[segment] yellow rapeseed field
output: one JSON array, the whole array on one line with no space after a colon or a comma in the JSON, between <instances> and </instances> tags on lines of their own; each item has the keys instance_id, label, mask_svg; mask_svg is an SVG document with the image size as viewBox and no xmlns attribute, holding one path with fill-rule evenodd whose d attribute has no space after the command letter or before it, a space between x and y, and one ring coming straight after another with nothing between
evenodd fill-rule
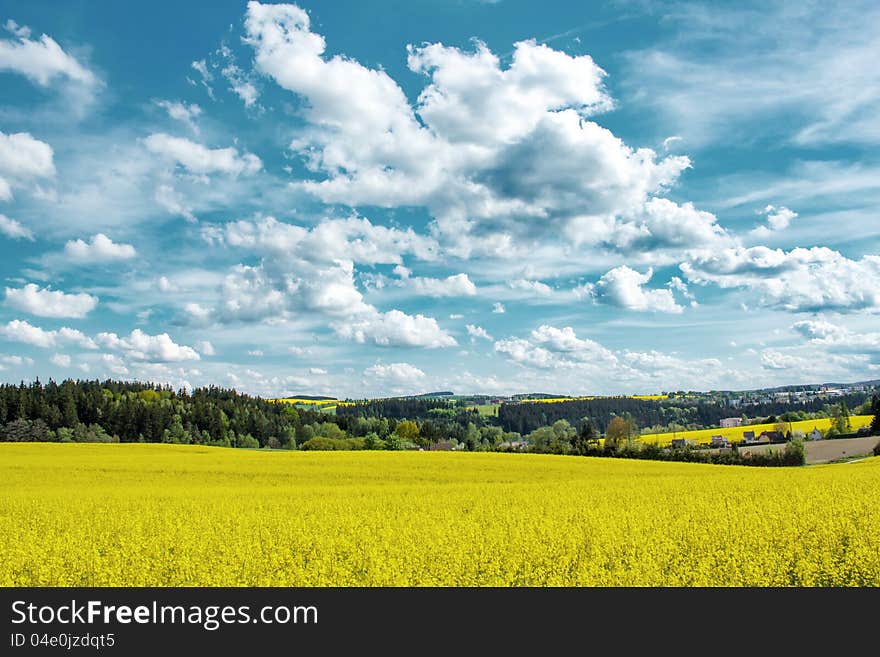
<instances>
[{"instance_id":1,"label":"yellow rapeseed field","mask_svg":"<svg viewBox=\"0 0 880 657\"><path fill-rule=\"evenodd\" d=\"M0 586L209 586L494 585L779 586L880 586L880 512L880 457L849 464L788 468L760 468L524 454L416 452L272 452L186 446L126 444L0 444Z\"/></svg>"},{"instance_id":2,"label":"yellow rapeseed field","mask_svg":"<svg viewBox=\"0 0 880 657\"><path fill-rule=\"evenodd\" d=\"M537 399L525 399L519 400L515 403L560 403L576 401L586 401L598 399L602 399L605 397L589 396L578 396L576 397L539 398ZM644 400L656 400L667 399L667 395L662 395L652 394L650 395L636 395L624 396L628 398Z\"/></svg>"},{"instance_id":3,"label":"yellow rapeseed field","mask_svg":"<svg viewBox=\"0 0 880 657\"><path fill-rule=\"evenodd\" d=\"M663 446L670 444L674 438L685 439L698 443L710 443L712 436L720 435L733 442L742 441L744 432L748 431L753 432L756 437L765 431L776 431L777 424L784 425L786 431L800 431L807 435L815 428L824 434L832 425L832 419L828 418L819 419L763 424L747 425L729 428L714 428L689 431L651 434L642 434L639 438L642 443L649 444L655 444ZM851 430L856 431L871 424L874 415L856 415L850 417Z\"/></svg>"}]
</instances>

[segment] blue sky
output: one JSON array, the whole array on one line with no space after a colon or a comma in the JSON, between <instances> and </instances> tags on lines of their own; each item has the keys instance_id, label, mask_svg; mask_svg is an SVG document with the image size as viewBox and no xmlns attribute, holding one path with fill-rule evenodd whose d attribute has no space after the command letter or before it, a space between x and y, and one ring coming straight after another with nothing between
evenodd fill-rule
<instances>
[{"instance_id":1,"label":"blue sky","mask_svg":"<svg viewBox=\"0 0 880 657\"><path fill-rule=\"evenodd\" d=\"M649 393L677 389L741 389L780 384L880 378L880 157L880 72L880 10L874 2L829 9L824 4L605 3L458 2L149 3L0 2L0 272L5 290L0 310L0 375L4 380L112 377L166 382L176 387L215 384L269 396L303 393L363 397L452 389L457 392Z\"/></svg>"}]
</instances>

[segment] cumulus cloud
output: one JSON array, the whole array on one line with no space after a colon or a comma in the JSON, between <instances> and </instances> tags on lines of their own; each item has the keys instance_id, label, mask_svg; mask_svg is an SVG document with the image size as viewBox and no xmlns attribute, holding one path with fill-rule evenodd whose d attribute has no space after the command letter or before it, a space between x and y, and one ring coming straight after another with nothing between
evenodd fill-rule
<instances>
[{"instance_id":1,"label":"cumulus cloud","mask_svg":"<svg viewBox=\"0 0 880 657\"><path fill-rule=\"evenodd\" d=\"M34 360L28 357L23 357L16 355L5 355L0 357L0 362L7 365L18 366L26 365L30 366L34 364Z\"/></svg>"},{"instance_id":2,"label":"cumulus cloud","mask_svg":"<svg viewBox=\"0 0 880 657\"><path fill-rule=\"evenodd\" d=\"M134 360L159 363L164 362L175 362L191 360L201 360L198 352L193 348L176 344L166 332L156 335L151 335L135 328L128 337L121 337L114 333L106 332L99 333L95 338L98 343L112 350L122 352L125 356Z\"/></svg>"},{"instance_id":3,"label":"cumulus cloud","mask_svg":"<svg viewBox=\"0 0 880 657\"><path fill-rule=\"evenodd\" d=\"M50 145L33 137L29 132L7 134L0 131L0 200L8 200L12 198L12 191L15 186L20 186L38 179L52 178L56 172L53 160L54 152Z\"/></svg>"},{"instance_id":4,"label":"cumulus cloud","mask_svg":"<svg viewBox=\"0 0 880 657\"><path fill-rule=\"evenodd\" d=\"M198 323L204 323L209 321L212 316L213 311L211 308L207 308L198 303L190 302L184 305L184 312Z\"/></svg>"},{"instance_id":5,"label":"cumulus cloud","mask_svg":"<svg viewBox=\"0 0 880 657\"><path fill-rule=\"evenodd\" d=\"M71 366L71 359L70 355L57 353L49 358L51 363L60 367L67 368Z\"/></svg>"},{"instance_id":6,"label":"cumulus cloud","mask_svg":"<svg viewBox=\"0 0 880 657\"><path fill-rule=\"evenodd\" d=\"M766 217L768 224L758 226L751 231L751 235L758 237L766 237L775 232L785 230L790 224L792 220L796 218L798 214L784 206L777 207L772 205L767 205L762 212Z\"/></svg>"},{"instance_id":7,"label":"cumulus cloud","mask_svg":"<svg viewBox=\"0 0 880 657\"><path fill-rule=\"evenodd\" d=\"M426 375L422 370L408 363L402 362L385 364L378 363L365 369L363 374L372 379L376 379L394 384L414 384L423 380Z\"/></svg>"},{"instance_id":8,"label":"cumulus cloud","mask_svg":"<svg viewBox=\"0 0 880 657\"><path fill-rule=\"evenodd\" d=\"M107 263L132 259L136 256L136 250L132 245L119 243L115 243L103 233L97 233L87 242L80 239L68 241L65 245L64 252L68 259L74 262L85 264L98 263Z\"/></svg>"},{"instance_id":9,"label":"cumulus cloud","mask_svg":"<svg viewBox=\"0 0 880 657\"><path fill-rule=\"evenodd\" d=\"M328 263L341 260L349 260L356 264L400 264L403 255L411 254L422 260L436 259L437 245L431 238L415 233L412 228L402 229L374 224L365 218L353 216L345 219L326 219L311 228L278 221L273 217L267 217L258 221L238 221L219 226L208 226L203 234L207 241L224 243L230 246L275 255L295 256L304 260Z\"/></svg>"},{"instance_id":10,"label":"cumulus cloud","mask_svg":"<svg viewBox=\"0 0 880 657\"><path fill-rule=\"evenodd\" d=\"M292 317L306 313L333 319L336 334L362 342L368 340L383 345L394 344L437 347L455 344L454 339L439 327L434 319L420 315L412 316L396 310L384 313L365 301L355 282L355 264L400 264L405 253L427 261L436 258L432 239L417 235L412 229L403 230L376 225L363 218L328 219L311 228L280 222L271 217L256 221L240 221L203 228L203 238L210 243L253 252L263 257L258 265L239 264L231 268L219 291L220 300L215 310L204 309L206 317L222 322L243 321L250 322ZM459 274L444 279L404 278L406 284L429 296L471 295L477 290L466 274ZM393 326L396 317L402 325Z\"/></svg>"},{"instance_id":11,"label":"cumulus cloud","mask_svg":"<svg viewBox=\"0 0 880 657\"><path fill-rule=\"evenodd\" d=\"M760 305L791 311L837 310L842 312L860 310L877 310L880 306L880 256L868 255L858 260L852 260L827 247L795 248L788 252L761 246L747 248L739 247L713 252L705 252L695 257L692 261L681 264L681 270L688 281L699 285L714 284L722 288L743 288L758 294L756 300Z\"/></svg>"},{"instance_id":12,"label":"cumulus cloud","mask_svg":"<svg viewBox=\"0 0 880 657\"><path fill-rule=\"evenodd\" d=\"M470 324L467 324L466 327L468 334L471 338L472 341L476 341L476 339L483 339L487 340L492 341L493 339L484 328Z\"/></svg>"},{"instance_id":13,"label":"cumulus cloud","mask_svg":"<svg viewBox=\"0 0 880 657\"><path fill-rule=\"evenodd\" d=\"M600 243L611 239L618 216L653 215L661 201L645 206L691 164L685 156L658 157L651 149L633 149L588 117L614 106L603 85L604 73L588 55L572 56L531 40L516 43L509 66L503 67L499 57L478 41L471 52L437 43L408 48L408 66L428 79L415 105L411 104L400 86L384 71L370 68L342 55L327 56L325 38L312 30L308 14L295 5L266 5L250 1L245 21L246 41L254 48L256 69L306 101L302 111L307 124L290 145L320 177L300 185L326 202L354 205L426 205L436 218L431 229L451 252L464 257L475 251L511 258L528 253L532 239L598 233L589 238ZM659 221L657 229L668 231L656 240L685 239ZM703 223L713 224L712 216L698 216ZM717 237L721 230L710 225L707 231ZM695 212L682 211L692 224Z\"/></svg>"},{"instance_id":14,"label":"cumulus cloud","mask_svg":"<svg viewBox=\"0 0 880 657\"><path fill-rule=\"evenodd\" d=\"M74 344L87 349L94 349L98 348L93 340L78 330L65 327L55 330L48 331L22 320L13 320L0 327L0 333L8 339L42 348L52 348L62 344Z\"/></svg>"},{"instance_id":15,"label":"cumulus cloud","mask_svg":"<svg viewBox=\"0 0 880 657\"><path fill-rule=\"evenodd\" d=\"M202 340L195 343L194 347L196 351L205 356L212 356L216 354L215 349L211 342L206 340Z\"/></svg>"},{"instance_id":16,"label":"cumulus cloud","mask_svg":"<svg viewBox=\"0 0 880 657\"><path fill-rule=\"evenodd\" d=\"M532 331L528 339L514 338L496 341L494 347L496 352L504 354L515 362L539 368L561 368L581 366L587 364L594 366L612 366L617 363L617 359L612 352L593 340L578 338L571 327L558 328L545 324Z\"/></svg>"},{"instance_id":17,"label":"cumulus cloud","mask_svg":"<svg viewBox=\"0 0 880 657\"><path fill-rule=\"evenodd\" d=\"M36 284L30 283L21 288L6 288L6 304L12 307L40 317L61 318L83 318L94 309L98 302L97 297L84 293L69 294L61 291L38 287Z\"/></svg>"},{"instance_id":18,"label":"cumulus cloud","mask_svg":"<svg viewBox=\"0 0 880 657\"><path fill-rule=\"evenodd\" d=\"M772 370L805 369L810 364L810 360L798 356L771 349L767 349L761 352L760 359L761 364L764 369Z\"/></svg>"},{"instance_id":19,"label":"cumulus cloud","mask_svg":"<svg viewBox=\"0 0 880 657\"><path fill-rule=\"evenodd\" d=\"M0 213L0 234L4 235L12 239L24 239L34 241L33 233L19 222ZM2 194L0 194L0 199L2 199Z\"/></svg>"},{"instance_id":20,"label":"cumulus cloud","mask_svg":"<svg viewBox=\"0 0 880 657\"><path fill-rule=\"evenodd\" d=\"M99 83L97 77L70 54L64 51L56 41L46 34L42 34L39 39L31 39L29 28L17 25L14 21L8 20L5 27L18 38L0 40L0 71L9 71L23 75L36 85L47 87L59 78L93 88Z\"/></svg>"},{"instance_id":21,"label":"cumulus cloud","mask_svg":"<svg viewBox=\"0 0 880 657\"><path fill-rule=\"evenodd\" d=\"M256 173L262 169L262 163L259 157L251 153L240 153L234 147L211 149L203 145L181 137L176 137L163 133L154 133L144 139L144 144L148 150L164 158L175 162L191 173L200 174L222 173L236 176L241 174L248 175Z\"/></svg>"},{"instance_id":22,"label":"cumulus cloud","mask_svg":"<svg viewBox=\"0 0 880 657\"><path fill-rule=\"evenodd\" d=\"M792 329L804 337L808 338L809 344L827 349L829 351L847 352L868 354L874 357L880 356L880 332L857 332L846 327L834 324L823 319L799 321L792 325Z\"/></svg>"},{"instance_id":23,"label":"cumulus cloud","mask_svg":"<svg viewBox=\"0 0 880 657\"><path fill-rule=\"evenodd\" d=\"M444 297L473 296L477 294L477 288L465 273L458 274L449 276L443 279L419 277L407 278L407 284L419 294L432 297Z\"/></svg>"},{"instance_id":24,"label":"cumulus cloud","mask_svg":"<svg viewBox=\"0 0 880 657\"><path fill-rule=\"evenodd\" d=\"M512 289L521 291L540 296L550 296L554 291L545 283L538 281L523 279L516 279L508 282L508 286Z\"/></svg>"},{"instance_id":25,"label":"cumulus cloud","mask_svg":"<svg viewBox=\"0 0 880 657\"><path fill-rule=\"evenodd\" d=\"M719 360L714 358L687 359L674 354L653 351L611 350L591 339L579 337L571 326L561 328L544 324L524 338L514 337L496 341L495 351L523 367L521 377L532 378L537 375L544 384L565 381L581 389L594 390L602 386L602 382L612 380L616 382L616 387L629 386L636 389L655 391L678 388L691 382L700 381L705 385L742 380L735 371L725 368Z\"/></svg>"},{"instance_id":26,"label":"cumulus cloud","mask_svg":"<svg viewBox=\"0 0 880 657\"><path fill-rule=\"evenodd\" d=\"M595 297L600 302L635 311L652 311L670 313L681 313L684 309L677 304L670 289L646 289L642 287L649 282L654 274L651 268L644 274L623 265L609 271L601 277L592 290Z\"/></svg>"},{"instance_id":27,"label":"cumulus cloud","mask_svg":"<svg viewBox=\"0 0 880 657\"><path fill-rule=\"evenodd\" d=\"M374 311L363 318L351 319L335 324L334 328L341 337L363 343L370 341L381 346L392 346L438 348L448 347L457 345L456 340L438 325L435 319L418 314L410 315L395 309L384 313Z\"/></svg>"},{"instance_id":28,"label":"cumulus cloud","mask_svg":"<svg viewBox=\"0 0 880 657\"><path fill-rule=\"evenodd\" d=\"M496 301L493 305L492 309L492 313L497 314L501 314L506 312L505 306L501 303Z\"/></svg>"}]
</instances>

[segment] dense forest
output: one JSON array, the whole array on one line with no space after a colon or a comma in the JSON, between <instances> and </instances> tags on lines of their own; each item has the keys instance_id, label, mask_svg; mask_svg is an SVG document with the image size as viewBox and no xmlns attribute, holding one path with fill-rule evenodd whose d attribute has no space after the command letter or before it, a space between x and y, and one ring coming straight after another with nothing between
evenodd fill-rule
<instances>
[{"instance_id":1,"label":"dense forest","mask_svg":"<svg viewBox=\"0 0 880 657\"><path fill-rule=\"evenodd\" d=\"M474 451L515 451L591 455L696 459L690 452L669 454L639 445L639 432L680 423L692 426L711 425L732 414L729 406L685 399L642 400L622 397L540 403L507 403L500 406L498 415L485 415L462 400L446 400L421 397L397 398L341 403L334 414L266 400L219 387L179 390L147 383L106 380L0 384L0 441L117 442L155 442L233 447L317 450L368 449L450 449ZM880 433L880 397L864 394L838 397L833 405L827 400L816 400L803 404L758 404L737 407L739 413L767 421L802 419L809 412L839 419L836 435L845 435L850 403L855 411L877 415L871 431Z\"/></svg>"},{"instance_id":2,"label":"dense forest","mask_svg":"<svg viewBox=\"0 0 880 657\"><path fill-rule=\"evenodd\" d=\"M341 404L337 407L337 416L368 417L383 417L397 419L421 419L429 417L429 412L438 409L450 410L454 408L453 403L445 400L429 398L425 396L390 398L366 400L351 403Z\"/></svg>"},{"instance_id":3,"label":"dense forest","mask_svg":"<svg viewBox=\"0 0 880 657\"><path fill-rule=\"evenodd\" d=\"M320 414L298 411L291 407L272 403L230 390L213 387L198 389L190 393L150 384L113 381L65 381L60 384L50 380L46 385L38 380L30 384L0 385L0 440L10 441L47 440L82 442L161 442L250 447L266 446L289 447L299 427Z\"/></svg>"},{"instance_id":4,"label":"dense forest","mask_svg":"<svg viewBox=\"0 0 880 657\"><path fill-rule=\"evenodd\" d=\"M573 425L588 417L599 432L604 433L613 417L629 415L638 427L663 427L673 423L686 428L697 428L718 426L722 418L733 417L763 418L791 413L814 413L823 411L829 404L828 399L814 399L800 403L787 401L742 405L734 407L721 403L702 401L690 401L686 399L646 400L624 397L608 397L585 400L576 400L547 403L530 403L502 404L497 415L502 429L525 434L559 420L566 420ZM866 392L835 397L835 403L842 403L851 409L863 403L870 397Z\"/></svg>"}]
</instances>

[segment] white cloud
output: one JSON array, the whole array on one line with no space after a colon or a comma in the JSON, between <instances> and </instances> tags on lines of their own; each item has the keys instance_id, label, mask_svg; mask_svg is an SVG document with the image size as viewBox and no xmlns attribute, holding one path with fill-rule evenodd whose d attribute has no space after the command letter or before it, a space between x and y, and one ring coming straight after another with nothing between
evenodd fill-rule
<instances>
[{"instance_id":1,"label":"white cloud","mask_svg":"<svg viewBox=\"0 0 880 657\"><path fill-rule=\"evenodd\" d=\"M53 160L54 152L50 145L32 137L29 133L20 133L6 134L0 131L0 200L9 200L12 196L12 190L14 186L22 185L37 179L44 179L53 177L56 173Z\"/></svg>"},{"instance_id":2,"label":"white cloud","mask_svg":"<svg viewBox=\"0 0 880 657\"><path fill-rule=\"evenodd\" d=\"M32 231L25 227L19 222L0 213L0 233L12 239L25 239L33 241L34 237Z\"/></svg>"},{"instance_id":3,"label":"white cloud","mask_svg":"<svg viewBox=\"0 0 880 657\"><path fill-rule=\"evenodd\" d=\"M587 55L573 57L532 40L515 43L513 56L508 69L501 69L499 58L482 43L476 42L474 52L469 53L437 43L409 49L408 65L412 71L430 76L432 82L420 93L418 112L424 121L452 142L477 143L509 143L531 132L549 112L577 107L582 116L611 109L614 104L603 88L604 71ZM484 117L493 117L488 123Z\"/></svg>"},{"instance_id":4,"label":"white cloud","mask_svg":"<svg viewBox=\"0 0 880 657\"><path fill-rule=\"evenodd\" d=\"M120 357L112 354L102 354L101 359L108 371L113 374L123 376L128 375L129 371L124 362Z\"/></svg>"},{"instance_id":5,"label":"white cloud","mask_svg":"<svg viewBox=\"0 0 880 657\"><path fill-rule=\"evenodd\" d=\"M384 364L378 363L365 369L364 376L398 384L413 384L418 383L424 379L426 375L422 370L408 363L399 362L397 363Z\"/></svg>"},{"instance_id":6,"label":"white cloud","mask_svg":"<svg viewBox=\"0 0 880 657\"><path fill-rule=\"evenodd\" d=\"M169 278L163 275L156 279L156 286L159 291L165 293L175 290L176 286L171 282Z\"/></svg>"},{"instance_id":7,"label":"white cloud","mask_svg":"<svg viewBox=\"0 0 880 657\"><path fill-rule=\"evenodd\" d=\"M525 365L545 369L589 366L594 367L611 367L617 364L617 359L612 352L593 340L578 338L571 327L557 328L546 324L531 332L529 339L514 338L497 341L494 346L495 351L507 355L510 359Z\"/></svg>"},{"instance_id":8,"label":"white cloud","mask_svg":"<svg viewBox=\"0 0 880 657\"><path fill-rule=\"evenodd\" d=\"M196 350L190 347L176 344L167 333L152 335L145 333L139 329L134 329L128 337L119 337L116 333L103 332L96 335L96 341L100 344L116 351L121 351L128 357L135 360L158 363L163 362L175 362L191 360L201 360Z\"/></svg>"},{"instance_id":9,"label":"white cloud","mask_svg":"<svg viewBox=\"0 0 880 657\"><path fill-rule=\"evenodd\" d=\"M808 369L810 361L804 358L771 349L767 349L761 352L760 358L761 364L764 369L775 370L800 369Z\"/></svg>"},{"instance_id":10,"label":"white cloud","mask_svg":"<svg viewBox=\"0 0 880 657\"><path fill-rule=\"evenodd\" d=\"M60 78L92 88L99 83L95 75L62 49L57 42L46 34L42 34L39 40L30 38L30 30L25 27L20 27L10 20L6 26L19 38L12 40L0 40L0 71L11 71L25 76L35 84L45 87L50 85L55 80Z\"/></svg>"},{"instance_id":11,"label":"white cloud","mask_svg":"<svg viewBox=\"0 0 880 657\"><path fill-rule=\"evenodd\" d=\"M0 357L0 362L5 364L14 366L18 367L25 365L32 366L34 363L33 359L27 357L23 357L16 355L4 355Z\"/></svg>"},{"instance_id":12,"label":"white cloud","mask_svg":"<svg viewBox=\"0 0 880 657\"><path fill-rule=\"evenodd\" d=\"M838 252L824 247L797 248L787 251L757 246L749 248L740 247L704 253L681 265L681 270L690 282L704 285L712 282L722 288L744 288L759 294L756 300L762 305L790 311L835 310L839 311L876 310L880 307L880 256L869 255L855 261L845 257Z\"/></svg>"},{"instance_id":13,"label":"white cloud","mask_svg":"<svg viewBox=\"0 0 880 657\"><path fill-rule=\"evenodd\" d=\"M530 254L533 240L543 236L567 242L576 233L603 231L619 215L636 215L651 197L673 183L690 162L685 156L659 159L651 149L631 149L612 133L586 118L613 105L603 86L604 72L586 55L575 57L532 41L518 42L508 68L484 44L476 43L472 53L437 43L409 49L408 66L429 79L413 107L398 84L382 70L370 69L343 55L325 56L325 38L312 31L308 14L295 5L266 5L250 1L245 22L247 42L254 48L256 69L306 100L302 113L308 124L290 145L322 179L305 181L301 186L328 203L395 205L426 205L434 215L433 235L455 255L466 257L472 252L491 254L509 259Z\"/></svg>"},{"instance_id":14,"label":"white cloud","mask_svg":"<svg viewBox=\"0 0 880 657\"><path fill-rule=\"evenodd\" d=\"M191 62L191 68L199 74L200 81L199 82L205 89L210 99L215 101L215 97L211 83L215 79L209 69L205 59L202 59ZM191 85L195 86L197 83L190 78L186 78Z\"/></svg>"},{"instance_id":15,"label":"white cloud","mask_svg":"<svg viewBox=\"0 0 880 657\"><path fill-rule=\"evenodd\" d=\"M492 309L492 313L499 314L504 313L506 312L505 308L503 304L499 302L495 302L493 305Z\"/></svg>"},{"instance_id":16,"label":"white cloud","mask_svg":"<svg viewBox=\"0 0 880 657\"><path fill-rule=\"evenodd\" d=\"M4 335L11 340L28 344L42 348L51 348L60 344L69 343L76 344L82 348L93 349L98 348L93 340L78 330L65 327L55 330L47 331L22 320L13 320L0 327L0 334Z\"/></svg>"},{"instance_id":17,"label":"white cloud","mask_svg":"<svg viewBox=\"0 0 880 657\"><path fill-rule=\"evenodd\" d=\"M542 282L523 279L517 279L509 282L508 284L510 288L527 292L541 296L548 296L552 294L553 290L549 286Z\"/></svg>"},{"instance_id":18,"label":"white cloud","mask_svg":"<svg viewBox=\"0 0 880 657\"><path fill-rule=\"evenodd\" d=\"M444 279L417 277L407 279L407 285L412 287L419 294L432 297L443 297L472 296L477 294L477 288L465 273L460 273L458 274L449 276Z\"/></svg>"},{"instance_id":19,"label":"white cloud","mask_svg":"<svg viewBox=\"0 0 880 657\"><path fill-rule=\"evenodd\" d=\"M257 222L241 221L227 223L221 227L206 227L204 235L208 241L220 241L237 248L245 248L274 255L295 256L304 260L329 263L340 260L349 260L357 264L400 264L403 255L411 254L423 260L433 260L436 256L437 245L432 239L416 234L411 227L405 230L373 224L368 219L353 216L345 219L325 219L312 228L281 222L270 216Z\"/></svg>"},{"instance_id":20,"label":"white cloud","mask_svg":"<svg viewBox=\"0 0 880 657\"><path fill-rule=\"evenodd\" d=\"M311 367L310 369L309 367L309 374L314 375L326 375L328 374L327 370L320 368L315 367Z\"/></svg>"},{"instance_id":21,"label":"white cloud","mask_svg":"<svg viewBox=\"0 0 880 657\"><path fill-rule=\"evenodd\" d=\"M650 268L644 275L630 268L626 264L609 271L600 278L593 288L596 299L603 303L637 311L651 311L671 313L681 313L684 309L677 304L670 289L657 289L651 290L642 288L652 279L653 272Z\"/></svg>"},{"instance_id":22,"label":"white cloud","mask_svg":"<svg viewBox=\"0 0 880 657\"><path fill-rule=\"evenodd\" d=\"M105 263L128 260L133 258L137 255L134 247L129 244L115 243L102 232L92 236L88 243L80 239L69 241L65 244L64 252L70 260L82 264Z\"/></svg>"},{"instance_id":23,"label":"white cloud","mask_svg":"<svg viewBox=\"0 0 880 657\"><path fill-rule=\"evenodd\" d=\"M472 342L479 338L491 341L493 339L484 328L470 324L466 324L467 333L471 336Z\"/></svg>"},{"instance_id":24,"label":"white cloud","mask_svg":"<svg viewBox=\"0 0 880 657\"><path fill-rule=\"evenodd\" d=\"M799 321L792 325L792 329L805 337L809 338L809 344L814 346L823 347L830 351L837 351L868 354L874 357L880 356L880 332L869 332L865 333L854 331L846 327L837 325L822 319Z\"/></svg>"},{"instance_id":25,"label":"white cloud","mask_svg":"<svg viewBox=\"0 0 880 657\"><path fill-rule=\"evenodd\" d=\"M572 327L560 328L544 324L524 338L509 338L495 342L495 350L523 368L517 376L518 384L512 387L520 390L537 389L531 386L549 386L568 391L581 390L588 394L601 390L607 381L614 381L614 389L628 388L634 392L658 392L665 389L687 389L691 384L709 387L721 384L742 383L748 380L735 370L725 369L717 358L685 359L674 353L664 353L652 350L640 352L625 349L615 352L592 340L578 337Z\"/></svg>"},{"instance_id":26,"label":"white cloud","mask_svg":"<svg viewBox=\"0 0 880 657\"><path fill-rule=\"evenodd\" d=\"M248 109L254 106L259 97L259 92L253 82L252 75L246 73L237 65L235 57L231 50L224 43L219 50L219 54L223 58L224 62L221 74L228 82L232 91L239 97Z\"/></svg>"},{"instance_id":27,"label":"white cloud","mask_svg":"<svg viewBox=\"0 0 880 657\"><path fill-rule=\"evenodd\" d=\"M495 341L494 348L495 351L506 355L512 360L521 364L541 368L550 368L559 366L560 362L554 356L551 352L544 348L531 344L528 340L516 338Z\"/></svg>"},{"instance_id":28,"label":"white cloud","mask_svg":"<svg viewBox=\"0 0 880 657\"><path fill-rule=\"evenodd\" d=\"M250 175L262 170L262 163L259 157L251 153L239 154L238 150L232 147L211 149L203 145L184 138L176 137L163 133L153 133L144 140L144 144L148 150L167 159L174 161L190 172L196 174L222 173L236 176L240 174Z\"/></svg>"},{"instance_id":29,"label":"white cloud","mask_svg":"<svg viewBox=\"0 0 880 657\"><path fill-rule=\"evenodd\" d=\"M196 223L198 220L191 209L171 185L164 184L160 184L156 189L154 197L155 201L163 208L171 214L180 216L192 223Z\"/></svg>"},{"instance_id":30,"label":"white cloud","mask_svg":"<svg viewBox=\"0 0 880 657\"><path fill-rule=\"evenodd\" d=\"M784 206L777 207L772 205L767 205L762 212L767 218L767 225L761 225L752 230L750 234L757 237L766 237L775 232L782 231L789 227L792 220L798 216L798 214Z\"/></svg>"},{"instance_id":31,"label":"white cloud","mask_svg":"<svg viewBox=\"0 0 880 657\"><path fill-rule=\"evenodd\" d=\"M195 121L201 115L202 111L201 107L194 103L188 105L179 101L160 100L155 103L165 110L170 118L181 122L188 126L194 133L199 133L198 127Z\"/></svg>"},{"instance_id":32,"label":"white cloud","mask_svg":"<svg viewBox=\"0 0 880 657\"><path fill-rule=\"evenodd\" d=\"M21 288L6 288L6 304L12 307L40 317L61 318L83 318L94 309L98 302L98 298L85 293L70 294L47 288L39 288L36 284L30 283Z\"/></svg>"},{"instance_id":33,"label":"white cloud","mask_svg":"<svg viewBox=\"0 0 880 657\"><path fill-rule=\"evenodd\" d=\"M57 353L50 357L50 362L60 367L67 368L71 366L71 359L70 355Z\"/></svg>"},{"instance_id":34,"label":"white cloud","mask_svg":"<svg viewBox=\"0 0 880 657\"><path fill-rule=\"evenodd\" d=\"M194 348L201 354L205 356L213 356L216 352L214 347L211 342L206 340L202 340L195 343Z\"/></svg>"},{"instance_id":35,"label":"white cloud","mask_svg":"<svg viewBox=\"0 0 880 657\"><path fill-rule=\"evenodd\" d=\"M198 303L191 302L184 305L184 312L199 323L204 323L210 320L213 312L212 309L205 307Z\"/></svg>"},{"instance_id":36,"label":"white cloud","mask_svg":"<svg viewBox=\"0 0 880 657\"><path fill-rule=\"evenodd\" d=\"M374 311L362 319L353 318L333 325L337 334L344 338L353 340L359 343L371 341L380 346L392 346L440 348L458 345L456 340L438 325L435 319L418 314L408 315L396 309L383 313Z\"/></svg>"},{"instance_id":37,"label":"white cloud","mask_svg":"<svg viewBox=\"0 0 880 657\"><path fill-rule=\"evenodd\" d=\"M265 353L261 350L256 349L258 350L248 350L247 353L249 356L256 357L262 357Z\"/></svg>"}]
</instances>

